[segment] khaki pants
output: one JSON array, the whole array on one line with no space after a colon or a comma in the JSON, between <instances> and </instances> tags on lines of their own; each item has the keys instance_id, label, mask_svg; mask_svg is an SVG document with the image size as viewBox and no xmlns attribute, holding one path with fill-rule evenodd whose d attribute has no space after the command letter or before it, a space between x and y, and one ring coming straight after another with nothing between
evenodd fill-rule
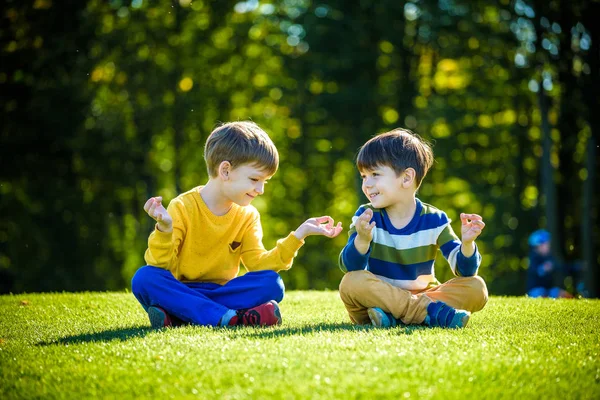
<instances>
[{"instance_id":1,"label":"khaki pants","mask_svg":"<svg viewBox=\"0 0 600 400\"><path fill-rule=\"evenodd\" d=\"M341 282L339 288L340 296L354 324L366 324L370 322L367 312L367 308L378 307L384 311L390 313L405 324L419 324L423 322L427 314L427 306L433 301L441 301L454 308L475 312L481 310L488 301L488 291L484 281L480 276L466 277L457 277L435 287L421 291L410 291L396 287L380 279L369 271L361 270L346 273Z\"/></svg>"}]
</instances>

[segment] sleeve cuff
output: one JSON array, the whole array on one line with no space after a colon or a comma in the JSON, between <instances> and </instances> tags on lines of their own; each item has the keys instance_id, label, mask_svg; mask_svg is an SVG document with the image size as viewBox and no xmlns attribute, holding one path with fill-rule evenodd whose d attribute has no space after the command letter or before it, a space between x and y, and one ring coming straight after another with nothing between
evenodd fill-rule
<instances>
[{"instance_id":1,"label":"sleeve cuff","mask_svg":"<svg viewBox=\"0 0 600 400\"><path fill-rule=\"evenodd\" d=\"M478 269L482 258L475 243L475 252L469 257L464 256L462 252L462 243L461 247L458 252L457 257L457 269L461 276L472 276L476 275Z\"/></svg>"},{"instance_id":2,"label":"sleeve cuff","mask_svg":"<svg viewBox=\"0 0 600 400\"><path fill-rule=\"evenodd\" d=\"M365 255L358 252L354 243L354 237L346 246L342 255L342 261L347 269L348 271L357 270L362 270L366 268L367 263L371 250L371 246Z\"/></svg>"},{"instance_id":3,"label":"sleeve cuff","mask_svg":"<svg viewBox=\"0 0 600 400\"><path fill-rule=\"evenodd\" d=\"M282 254L282 258L287 259L293 258L296 254L299 249L305 244L304 240L301 240L296 237L292 231L286 238L280 240L278 243L280 247L285 253Z\"/></svg>"},{"instance_id":4,"label":"sleeve cuff","mask_svg":"<svg viewBox=\"0 0 600 400\"><path fill-rule=\"evenodd\" d=\"M155 228L151 236L155 238L155 240L159 242L160 243L170 243L172 239L173 233L173 231L169 232L163 232L159 230L157 225L155 225Z\"/></svg>"}]
</instances>

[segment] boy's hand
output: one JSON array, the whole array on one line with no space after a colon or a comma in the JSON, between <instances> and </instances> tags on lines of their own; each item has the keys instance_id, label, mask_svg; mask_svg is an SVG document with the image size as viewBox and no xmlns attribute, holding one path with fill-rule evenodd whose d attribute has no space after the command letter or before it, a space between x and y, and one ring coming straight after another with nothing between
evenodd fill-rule
<instances>
[{"instance_id":1,"label":"boy's hand","mask_svg":"<svg viewBox=\"0 0 600 400\"><path fill-rule=\"evenodd\" d=\"M356 231L357 235L354 242L356 249L362 254L366 254L370 246L373 236L372 230L376 225L375 221L370 222L373 216L373 211L368 208L360 215L356 221L355 226Z\"/></svg>"},{"instance_id":2,"label":"boy's hand","mask_svg":"<svg viewBox=\"0 0 600 400\"><path fill-rule=\"evenodd\" d=\"M313 235L321 235L333 238L339 235L342 231L342 225L340 221L335 227L334 224L334 220L328 216L323 216L321 217L311 218L307 220L297 228L294 234L299 240L302 240L308 236Z\"/></svg>"},{"instance_id":3,"label":"boy's hand","mask_svg":"<svg viewBox=\"0 0 600 400\"><path fill-rule=\"evenodd\" d=\"M172 232L172 219L162 204L162 196L149 198L144 206L144 210L148 213L148 215L156 221L158 229L163 232L168 233Z\"/></svg>"},{"instance_id":4,"label":"boy's hand","mask_svg":"<svg viewBox=\"0 0 600 400\"><path fill-rule=\"evenodd\" d=\"M467 243L468 244L473 242L481 233L485 226L485 224L482 219L482 217L476 214L469 214L461 213L460 215L462 226L461 225L462 242L463 244Z\"/></svg>"},{"instance_id":5,"label":"boy's hand","mask_svg":"<svg viewBox=\"0 0 600 400\"><path fill-rule=\"evenodd\" d=\"M373 212L371 209L367 208L358 218L355 224L356 231L359 238L364 241L371 242L373 237L372 230L376 225L375 221L370 222L373 216Z\"/></svg>"}]
</instances>

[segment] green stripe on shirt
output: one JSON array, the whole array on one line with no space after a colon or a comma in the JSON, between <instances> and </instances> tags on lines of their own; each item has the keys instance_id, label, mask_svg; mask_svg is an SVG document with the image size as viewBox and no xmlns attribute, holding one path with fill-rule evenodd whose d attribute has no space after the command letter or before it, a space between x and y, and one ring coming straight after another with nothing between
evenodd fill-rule
<instances>
[{"instance_id":1,"label":"green stripe on shirt","mask_svg":"<svg viewBox=\"0 0 600 400\"><path fill-rule=\"evenodd\" d=\"M440 234L437 240L437 245L441 247L444 244L451 241L458 240L460 240L458 238L451 229L449 225L448 224Z\"/></svg>"},{"instance_id":2,"label":"green stripe on shirt","mask_svg":"<svg viewBox=\"0 0 600 400\"><path fill-rule=\"evenodd\" d=\"M371 256L369 257L392 263L399 263L404 265L421 263L424 262L434 260L438 249L437 245L427 245L404 250L398 250L394 248L380 244L373 245Z\"/></svg>"}]
</instances>

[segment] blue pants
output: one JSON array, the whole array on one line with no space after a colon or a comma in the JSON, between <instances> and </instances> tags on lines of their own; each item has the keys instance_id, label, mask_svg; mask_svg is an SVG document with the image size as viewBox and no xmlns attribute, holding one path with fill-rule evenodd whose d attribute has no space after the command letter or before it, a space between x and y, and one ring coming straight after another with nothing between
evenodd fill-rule
<instances>
[{"instance_id":1,"label":"blue pants","mask_svg":"<svg viewBox=\"0 0 600 400\"><path fill-rule=\"evenodd\" d=\"M561 290L559 287L555 287L548 289L547 289L543 287L534 287L527 293L529 297L533 298L542 297L559 298L561 294Z\"/></svg>"},{"instance_id":2,"label":"blue pants","mask_svg":"<svg viewBox=\"0 0 600 400\"><path fill-rule=\"evenodd\" d=\"M262 271L250 272L242 276L235 278L223 285L206 282L182 282L176 279L170 271L152 266L144 266L137 271L132 279L132 292L146 310L151 306L159 306L169 314L185 322L201 325L217 326L223 315L230 309L234 310L252 308L272 300L279 302L284 298L284 285L280 276L274 271Z\"/></svg>"}]
</instances>

